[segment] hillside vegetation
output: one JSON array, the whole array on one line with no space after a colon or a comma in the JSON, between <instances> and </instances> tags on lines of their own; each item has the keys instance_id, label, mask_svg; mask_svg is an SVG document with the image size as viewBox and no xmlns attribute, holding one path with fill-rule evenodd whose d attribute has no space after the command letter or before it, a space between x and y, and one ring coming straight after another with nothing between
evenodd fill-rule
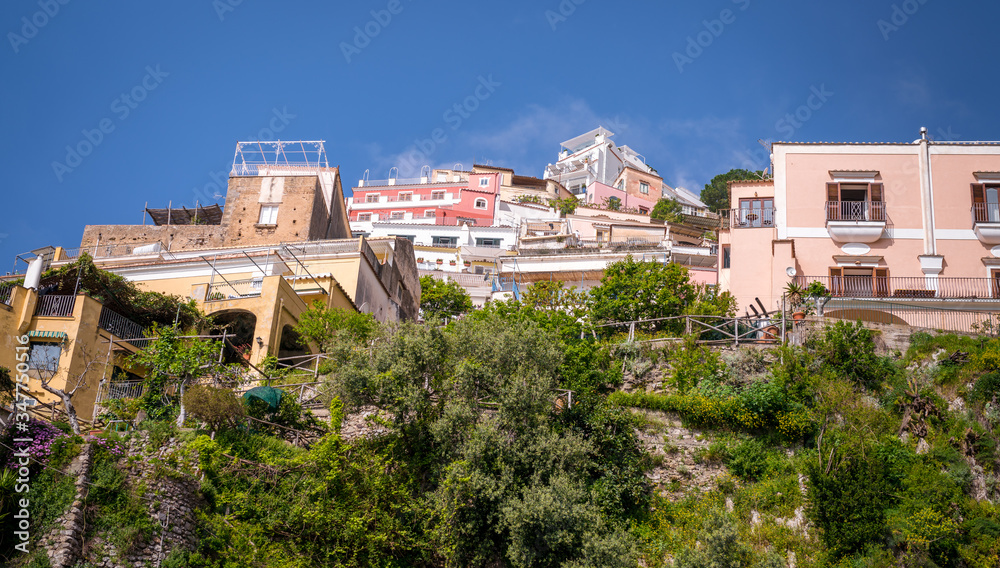
<instances>
[{"instance_id":1,"label":"hillside vegetation","mask_svg":"<svg viewBox=\"0 0 1000 568\"><path fill-rule=\"evenodd\" d=\"M1000 566L998 387L1000 383L1000 339L914 333L906 353L881 350L878 334L858 324L839 322L813 331L801 347L753 345L737 349L710 349L691 336L668 341L623 344L621 334L597 334L588 322L594 312L581 299L546 284L516 301L493 303L448 324L376 324L365 316L315 310L299 330L331 355L321 380L330 423L311 420L287 396L278 410L267 413L220 390L200 387L185 428L177 431L172 414L141 424L148 453L172 442L177 451L143 459L137 433L105 434L92 441L59 433L35 454L49 469L35 465L36 519L50 523L72 502L72 483L59 474L85 442L94 446L93 485L86 500L83 568L97 566L109 553L92 542L113 543L118 555L157 539L160 524L145 511L157 479L193 484L196 539L167 553L160 566L294 568L337 566L686 567L990 567ZM712 297L672 272L680 297L668 307L675 314L731 311L731 299ZM344 437L341 425L366 415L368 435ZM6 557L11 566L46 566L43 553ZM292 445L283 426L313 433L309 444ZM0 538L9 547L10 516ZM676 336L677 330L665 328L647 332ZM145 460L145 477L130 473ZM247 413L272 423L247 422ZM11 510L6 494L1 515Z\"/></svg>"}]
</instances>

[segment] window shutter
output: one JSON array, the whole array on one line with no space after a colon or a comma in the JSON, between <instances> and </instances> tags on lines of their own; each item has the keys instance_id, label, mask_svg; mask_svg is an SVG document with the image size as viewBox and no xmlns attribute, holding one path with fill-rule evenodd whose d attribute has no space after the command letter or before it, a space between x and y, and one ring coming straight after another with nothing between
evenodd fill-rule
<instances>
[{"instance_id":1,"label":"window shutter","mask_svg":"<svg viewBox=\"0 0 1000 568\"><path fill-rule=\"evenodd\" d=\"M879 297L884 297L889 296L888 273L888 268L876 268L874 272L875 276L875 295Z\"/></svg>"},{"instance_id":2,"label":"window shutter","mask_svg":"<svg viewBox=\"0 0 1000 568\"><path fill-rule=\"evenodd\" d=\"M972 201L974 204L979 203L985 203L985 184L978 184L971 184L972 194Z\"/></svg>"},{"instance_id":3,"label":"window shutter","mask_svg":"<svg viewBox=\"0 0 1000 568\"><path fill-rule=\"evenodd\" d=\"M883 202L883 184L879 183L874 183L870 185L870 200L873 202Z\"/></svg>"},{"instance_id":4,"label":"window shutter","mask_svg":"<svg viewBox=\"0 0 1000 568\"><path fill-rule=\"evenodd\" d=\"M840 200L839 197L839 183L827 183L827 201L835 202Z\"/></svg>"},{"instance_id":5,"label":"window shutter","mask_svg":"<svg viewBox=\"0 0 1000 568\"><path fill-rule=\"evenodd\" d=\"M988 219L985 203L985 184L977 183L971 185L974 222L984 222Z\"/></svg>"}]
</instances>

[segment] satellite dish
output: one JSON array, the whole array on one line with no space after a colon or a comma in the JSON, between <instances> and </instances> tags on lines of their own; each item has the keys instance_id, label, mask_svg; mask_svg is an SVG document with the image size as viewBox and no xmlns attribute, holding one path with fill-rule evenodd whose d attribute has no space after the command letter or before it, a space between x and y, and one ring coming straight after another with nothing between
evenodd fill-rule
<instances>
[{"instance_id":1,"label":"satellite dish","mask_svg":"<svg viewBox=\"0 0 1000 568\"><path fill-rule=\"evenodd\" d=\"M786 274L790 277L795 277L797 273L796 269L795 268L790 266L786 268Z\"/></svg>"}]
</instances>

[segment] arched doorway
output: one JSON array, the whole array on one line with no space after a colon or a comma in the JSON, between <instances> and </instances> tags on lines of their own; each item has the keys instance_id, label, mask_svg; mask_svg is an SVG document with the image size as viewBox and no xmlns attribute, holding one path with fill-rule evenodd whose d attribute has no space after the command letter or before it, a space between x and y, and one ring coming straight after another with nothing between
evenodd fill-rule
<instances>
[{"instance_id":1,"label":"arched doorway","mask_svg":"<svg viewBox=\"0 0 1000 568\"><path fill-rule=\"evenodd\" d=\"M225 333L227 342L224 352L224 363L241 363L249 360L254 347L257 318L252 312L241 310L226 310L211 314L215 325L213 333L219 335Z\"/></svg>"}]
</instances>

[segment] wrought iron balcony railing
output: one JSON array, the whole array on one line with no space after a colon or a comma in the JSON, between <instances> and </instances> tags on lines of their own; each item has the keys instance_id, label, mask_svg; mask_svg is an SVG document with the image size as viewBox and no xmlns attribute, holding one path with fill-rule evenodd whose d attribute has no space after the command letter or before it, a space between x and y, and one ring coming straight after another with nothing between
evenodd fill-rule
<instances>
[{"instance_id":1,"label":"wrought iron balcony railing","mask_svg":"<svg viewBox=\"0 0 1000 568\"><path fill-rule=\"evenodd\" d=\"M828 201L826 204L826 221L869 221L886 222L885 206L885 202L879 201Z\"/></svg>"},{"instance_id":2,"label":"wrought iron balcony railing","mask_svg":"<svg viewBox=\"0 0 1000 568\"><path fill-rule=\"evenodd\" d=\"M46 295L39 297L35 312L35 316L52 317L71 317L74 311L76 296L70 295Z\"/></svg>"},{"instance_id":3,"label":"wrought iron balcony railing","mask_svg":"<svg viewBox=\"0 0 1000 568\"><path fill-rule=\"evenodd\" d=\"M819 281L834 298L867 298L920 299L1000 299L1000 280L988 278L943 277L929 280L923 277L897 277L854 275L845 276L798 276L795 280L798 285L805 287L815 281Z\"/></svg>"},{"instance_id":4,"label":"wrought iron balcony railing","mask_svg":"<svg viewBox=\"0 0 1000 568\"><path fill-rule=\"evenodd\" d=\"M1000 223L1000 204L996 203L974 203L972 209L973 219L974 223Z\"/></svg>"},{"instance_id":5,"label":"wrought iron balcony railing","mask_svg":"<svg viewBox=\"0 0 1000 568\"><path fill-rule=\"evenodd\" d=\"M770 228L774 227L775 213L775 208L742 208L738 209L731 209L720 212L722 221L722 229L749 228Z\"/></svg>"}]
</instances>

